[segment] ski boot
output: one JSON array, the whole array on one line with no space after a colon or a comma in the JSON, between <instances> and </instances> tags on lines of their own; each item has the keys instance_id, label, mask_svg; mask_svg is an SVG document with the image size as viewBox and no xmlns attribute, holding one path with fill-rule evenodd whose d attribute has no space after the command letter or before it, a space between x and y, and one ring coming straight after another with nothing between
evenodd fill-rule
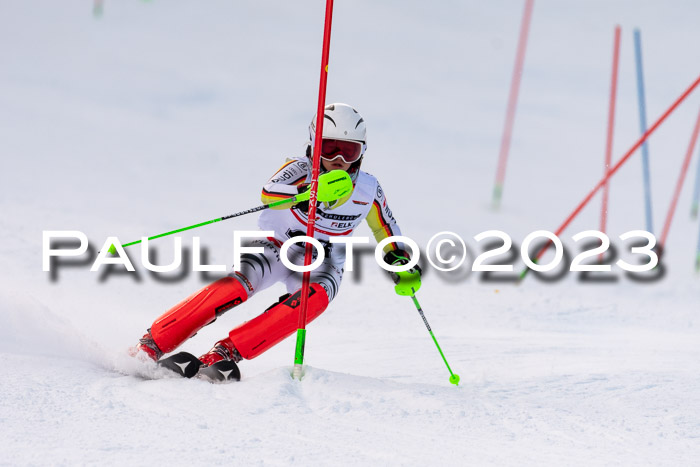
<instances>
[{"instance_id":1,"label":"ski boot","mask_svg":"<svg viewBox=\"0 0 700 467\"><path fill-rule=\"evenodd\" d=\"M240 371L236 363L243 359L228 337L217 342L210 351L200 357L199 360L202 364L198 373L214 381L221 381L240 380Z\"/></svg>"}]
</instances>

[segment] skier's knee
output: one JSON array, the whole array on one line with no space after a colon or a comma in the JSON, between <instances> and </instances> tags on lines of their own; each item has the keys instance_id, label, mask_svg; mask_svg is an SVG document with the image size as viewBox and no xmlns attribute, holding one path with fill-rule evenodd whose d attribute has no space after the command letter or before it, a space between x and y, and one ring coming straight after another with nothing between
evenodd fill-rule
<instances>
[{"instance_id":1,"label":"skier's knee","mask_svg":"<svg viewBox=\"0 0 700 467\"><path fill-rule=\"evenodd\" d=\"M247 298L249 298L256 292L255 288L252 284L248 277L239 271L233 271L228 276L232 278L237 280L245 289L247 293Z\"/></svg>"},{"instance_id":2,"label":"skier's knee","mask_svg":"<svg viewBox=\"0 0 700 467\"><path fill-rule=\"evenodd\" d=\"M265 312L251 320L244 323L230 331L229 338L244 359L251 359L259 355L293 333L297 329L301 302L301 288L293 294L281 297L279 301L268 308ZM306 323L309 323L319 316L327 307L329 303L328 295L325 289L317 283L312 283L309 290Z\"/></svg>"},{"instance_id":3,"label":"skier's knee","mask_svg":"<svg viewBox=\"0 0 700 467\"><path fill-rule=\"evenodd\" d=\"M336 297L339 290L339 288L336 281L329 281L319 280L321 281L314 282L310 285L317 287L315 288L319 291L323 291L325 294L329 303Z\"/></svg>"}]
</instances>

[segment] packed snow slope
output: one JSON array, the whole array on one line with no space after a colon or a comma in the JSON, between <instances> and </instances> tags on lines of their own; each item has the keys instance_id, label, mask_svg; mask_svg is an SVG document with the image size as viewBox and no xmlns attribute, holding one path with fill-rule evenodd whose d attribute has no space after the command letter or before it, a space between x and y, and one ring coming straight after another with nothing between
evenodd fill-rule
<instances>
[{"instance_id":1,"label":"packed snow slope","mask_svg":"<svg viewBox=\"0 0 700 467\"><path fill-rule=\"evenodd\" d=\"M182 380L127 356L126 351L158 315L214 278L187 270L156 276L142 268L139 246L128 247L137 272L105 268L93 273L88 255L42 272L42 231L77 230L87 234L93 256L109 235L126 242L258 206L261 184L290 156L301 155L316 105L324 2L105 1L101 16L95 18L91 1L4 2L0 7L0 210L0 465L438 465L695 465L700 457L700 279L692 272L699 224L689 216L698 148L682 191L661 267L638 281L615 266L605 277L564 272L556 281L530 274L517 286L511 274L486 276L469 270L484 246L472 238L481 232L498 228L513 237L515 255L502 255L492 261L514 264L514 275L524 267L517 250L528 232L556 229L602 176L614 25L623 27L613 159L618 160L639 137L632 30L642 31L649 126L700 74L700 5L696 2L535 2L502 206L497 213L489 208L523 2L336 1L327 102L348 102L362 113L368 126L368 151L362 167L379 178L401 228L423 248L437 231L454 231L468 243L468 260L457 272L439 273L427 264L419 299L452 369L462 377L459 387L448 384L449 373L411 301L395 295L389 278L366 253L345 276L342 293L308 331L304 380L292 381L293 338L254 360L241 362L242 382L215 385L199 380ZM699 89L650 138L655 234L661 230L700 105ZM640 261L618 235L645 227L641 158L637 153L611 180L608 231L620 259ZM182 346L199 355L239 323L258 314L285 292L280 286L256 295L245 305L227 313ZM182 234L186 247L199 235L209 264L232 264L232 231L257 229L255 214ZM582 249L570 237L600 227L599 194L561 237L570 254L559 271ZM173 260L172 237L152 242L160 265Z\"/></svg>"}]
</instances>

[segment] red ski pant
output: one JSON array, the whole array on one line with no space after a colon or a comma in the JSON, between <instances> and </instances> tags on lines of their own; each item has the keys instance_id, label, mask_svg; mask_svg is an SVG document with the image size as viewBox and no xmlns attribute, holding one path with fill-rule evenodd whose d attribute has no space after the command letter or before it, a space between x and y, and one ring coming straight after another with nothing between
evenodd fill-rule
<instances>
[{"instance_id":1,"label":"red ski pant","mask_svg":"<svg viewBox=\"0 0 700 467\"><path fill-rule=\"evenodd\" d=\"M160 350L164 353L171 352L188 339L193 336L203 327L216 320L219 315L247 300L248 294L239 281L231 277L227 277L218 280L195 293L166 312L154 321L150 329L151 336Z\"/></svg>"},{"instance_id":2,"label":"red ski pant","mask_svg":"<svg viewBox=\"0 0 700 467\"><path fill-rule=\"evenodd\" d=\"M219 280L200 290L159 317L150 328L151 335L159 349L165 354L174 350L186 340L193 336L203 327L213 322L222 313L240 304L248 298L245 289L238 280L228 277ZM301 303L301 289L268 309L260 315L242 324L230 331L229 337L243 358L251 359L261 354L293 333L298 327L298 316ZM325 288L315 283L310 286L307 313L307 323L311 322L327 308L329 301Z\"/></svg>"},{"instance_id":3,"label":"red ski pant","mask_svg":"<svg viewBox=\"0 0 700 467\"><path fill-rule=\"evenodd\" d=\"M251 359L261 354L287 337L299 328L299 308L301 304L301 290L298 290L283 301L270 308L260 315L242 324L230 331L229 338L244 359ZM329 302L327 292L318 284L314 283L310 286L307 313L307 323L311 322L327 308Z\"/></svg>"},{"instance_id":4,"label":"red ski pant","mask_svg":"<svg viewBox=\"0 0 700 467\"><path fill-rule=\"evenodd\" d=\"M252 241L252 245L262 247L262 253L242 255L241 271L216 281L200 290L169 310L157 319L150 328L152 338L163 353L171 352L224 312L242 303L255 293L265 289L278 282L284 282L292 294L253 319L242 324L230 331L229 337L243 358L250 359L259 355L293 333L298 327L302 275L288 270L279 260L280 242L273 239ZM307 323L311 322L323 312L337 292L343 275L342 263L337 265L333 258L327 257L320 267L312 272L307 312ZM296 262L292 251L290 258L293 262L303 263L303 252L297 252Z\"/></svg>"}]
</instances>

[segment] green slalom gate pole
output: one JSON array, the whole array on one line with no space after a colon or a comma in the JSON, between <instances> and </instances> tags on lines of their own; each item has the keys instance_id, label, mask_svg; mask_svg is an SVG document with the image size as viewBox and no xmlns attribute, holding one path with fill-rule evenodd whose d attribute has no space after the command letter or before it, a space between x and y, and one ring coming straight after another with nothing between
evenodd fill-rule
<instances>
[{"instance_id":1,"label":"green slalom gate pole","mask_svg":"<svg viewBox=\"0 0 700 467\"><path fill-rule=\"evenodd\" d=\"M193 229L214 223L237 217L275 207L281 206L287 204L293 204L308 199L308 193L303 193L294 197L259 206L254 208L243 211L214 219L178 229L152 236L147 238L148 241L181 232ZM131 242L120 245L126 247L141 243L142 240L141 240ZM116 254L116 247L112 244L108 251L112 254Z\"/></svg>"},{"instance_id":2,"label":"green slalom gate pole","mask_svg":"<svg viewBox=\"0 0 700 467\"><path fill-rule=\"evenodd\" d=\"M424 323L432 338L451 376L450 375L449 381L451 384L458 385L460 379L459 375L453 373L450 367L442 350L441 349L433 332L415 295L410 295L411 298Z\"/></svg>"}]
</instances>

